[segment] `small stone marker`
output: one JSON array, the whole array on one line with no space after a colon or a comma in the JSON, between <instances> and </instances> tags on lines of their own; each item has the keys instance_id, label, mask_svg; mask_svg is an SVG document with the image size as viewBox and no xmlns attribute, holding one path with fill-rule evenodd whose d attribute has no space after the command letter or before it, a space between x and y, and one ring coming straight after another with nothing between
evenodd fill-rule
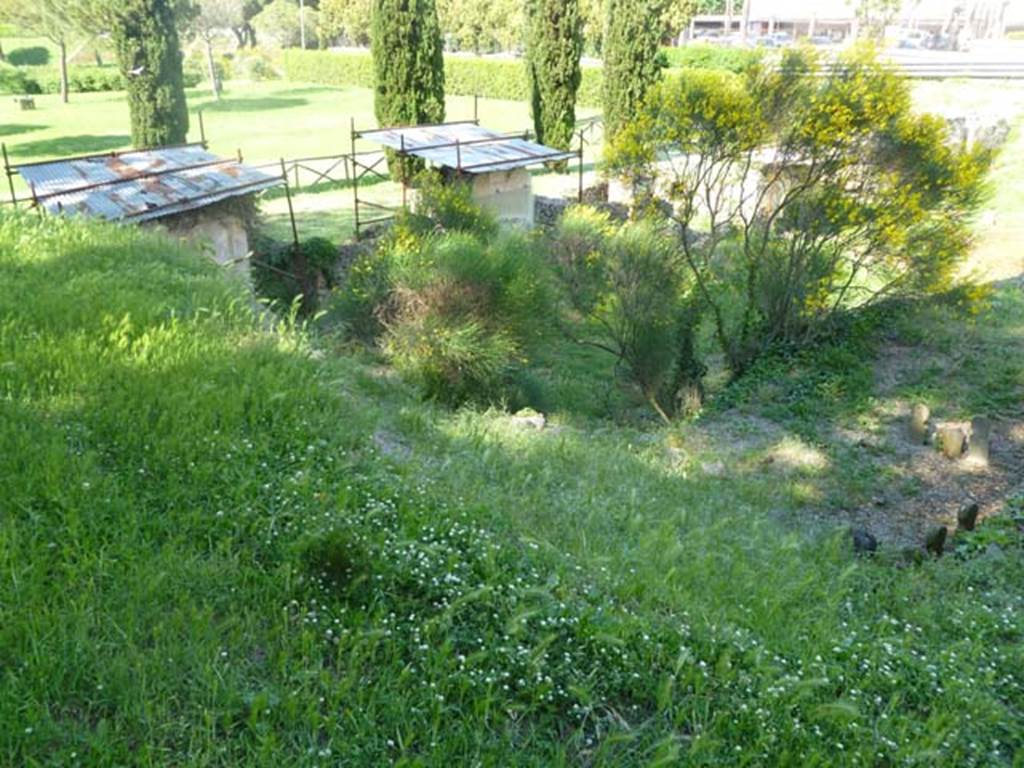
<instances>
[{"instance_id":1,"label":"small stone marker","mask_svg":"<svg viewBox=\"0 0 1024 768\"><path fill-rule=\"evenodd\" d=\"M912 410L908 427L909 435L910 440L914 443L920 445L926 444L928 440L928 421L930 417L930 411L927 405L921 404L915 404Z\"/></svg>"},{"instance_id":2,"label":"small stone marker","mask_svg":"<svg viewBox=\"0 0 1024 768\"><path fill-rule=\"evenodd\" d=\"M704 474L711 477L723 477L726 473L726 467L723 461L713 461L709 462L701 462L701 469Z\"/></svg>"},{"instance_id":3,"label":"small stone marker","mask_svg":"<svg viewBox=\"0 0 1024 768\"><path fill-rule=\"evenodd\" d=\"M947 536L947 530L945 526L937 526L928 533L925 539L925 547L927 551L939 557L943 554L944 547Z\"/></svg>"},{"instance_id":4,"label":"small stone marker","mask_svg":"<svg viewBox=\"0 0 1024 768\"><path fill-rule=\"evenodd\" d=\"M873 553L878 550L878 540L868 531L862 528L854 528L851 532L853 543L854 551L859 554Z\"/></svg>"},{"instance_id":5,"label":"small stone marker","mask_svg":"<svg viewBox=\"0 0 1024 768\"><path fill-rule=\"evenodd\" d=\"M936 434L936 443L941 452L949 459L958 459L962 456L966 442L966 435L964 431L961 427L941 427Z\"/></svg>"},{"instance_id":6,"label":"small stone marker","mask_svg":"<svg viewBox=\"0 0 1024 768\"><path fill-rule=\"evenodd\" d=\"M957 515L958 523L958 529L965 531L974 531L979 512L979 505L976 503L971 503L960 510Z\"/></svg>"},{"instance_id":7,"label":"small stone marker","mask_svg":"<svg viewBox=\"0 0 1024 768\"><path fill-rule=\"evenodd\" d=\"M543 430L546 425L546 417L541 413L529 408L525 408L517 412L511 417L514 424L518 426L526 427L530 427L537 430Z\"/></svg>"},{"instance_id":8,"label":"small stone marker","mask_svg":"<svg viewBox=\"0 0 1024 768\"><path fill-rule=\"evenodd\" d=\"M968 446L967 458L972 461L987 466L989 459L989 446L992 428L991 420L983 417L977 417L971 421L971 434Z\"/></svg>"}]
</instances>

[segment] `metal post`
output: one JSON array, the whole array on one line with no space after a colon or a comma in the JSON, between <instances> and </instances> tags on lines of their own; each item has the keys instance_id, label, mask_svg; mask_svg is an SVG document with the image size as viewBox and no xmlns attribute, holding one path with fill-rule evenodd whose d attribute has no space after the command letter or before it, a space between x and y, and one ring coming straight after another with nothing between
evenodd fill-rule
<instances>
[{"instance_id":1,"label":"metal post","mask_svg":"<svg viewBox=\"0 0 1024 768\"><path fill-rule=\"evenodd\" d=\"M475 93L473 97L474 101L474 122L479 125L479 114L478 109L479 95Z\"/></svg>"},{"instance_id":2,"label":"metal post","mask_svg":"<svg viewBox=\"0 0 1024 768\"><path fill-rule=\"evenodd\" d=\"M403 209L407 208L407 166L405 154L405 136L403 132L400 136L400 152L402 175L402 203Z\"/></svg>"},{"instance_id":3,"label":"metal post","mask_svg":"<svg viewBox=\"0 0 1024 768\"><path fill-rule=\"evenodd\" d=\"M354 117L350 119L350 126L352 170L352 184L354 200L354 216L355 238L358 243L360 235L359 210L358 185L360 173L356 158L356 135Z\"/></svg>"},{"instance_id":4,"label":"metal post","mask_svg":"<svg viewBox=\"0 0 1024 768\"><path fill-rule=\"evenodd\" d=\"M204 123L202 110L198 110L197 115L199 124L200 134L201 143L204 149L208 149L208 144L206 139Z\"/></svg>"},{"instance_id":5,"label":"metal post","mask_svg":"<svg viewBox=\"0 0 1024 768\"><path fill-rule=\"evenodd\" d=\"M288 207L291 226L293 234L293 241L295 246L299 248L299 240L294 212L286 170L284 159L280 158L282 180L285 186L286 198Z\"/></svg>"},{"instance_id":6,"label":"metal post","mask_svg":"<svg viewBox=\"0 0 1024 768\"><path fill-rule=\"evenodd\" d=\"M29 181L29 185L31 196L33 202L33 206L37 209L40 217L42 217L44 213L43 207L39 201L37 195L34 182Z\"/></svg>"},{"instance_id":7,"label":"metal post","mask_svg":"<svg viewBox=\"0 0 1024 768\"><path fill-rule=\"evenodd\" d=\"M2 149L2 153L4 164L4 170L7 178L10 191L12 204L17 208L17 200L13 180L13 174L9 162L8 152L5 143L0 143L0 149Z\"/></svg>"},{"instance_id":8,"label":"metal post","mask_svg":"<svg viewBox=\"0 0 1024 768\"><path fill-rule=\"evenodd\" d=\"M237 160L239 164L243 164L243 156L241 148L237 148L236 151Z\"/></svg>"},{"instance_id":9,"label":"metal post","mask_svg":"<svg viewBox=\"0 0 1024 768\"><path fill-rule=\"evenodd\" d=\"M578 202L583 203L584 185L584 145L583 130L580 134L579 161L578 176Z\"/></svg>"},{"instance_id":10,"label":"metal post","mask_svg":"<svg viewBox=\"0 0 1024 768\"><path fill-rule=\"evenodd\" d=\"M460 173L462 164L461 159L461 148L458 138L455 142L455 146L457 157L457 169Z\"/></svg>"}]
</instances>

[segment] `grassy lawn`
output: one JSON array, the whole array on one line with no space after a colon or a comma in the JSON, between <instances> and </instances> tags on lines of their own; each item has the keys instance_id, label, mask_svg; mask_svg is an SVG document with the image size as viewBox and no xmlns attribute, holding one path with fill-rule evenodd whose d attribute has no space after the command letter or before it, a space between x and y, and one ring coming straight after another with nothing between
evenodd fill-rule
<instances>
[{"instance_id":1,"label":"grassy lawn","mask_svg":"<svg viewBox=\"0 0 1024 768\"><path fill-rule=\"evenodd\" d=\"M333 155L351 152L350 129L353 118L357 128L375 127L371 90L356 88L342 89L274 82L266 83L229 83L227 93L218 103L202 88L188 90L192 116L189 140L199 140L197 112L202 110L206 134L213 152L230 157L240 151L248 162L261 163L294 158ZM6 143L12 162L30 162L59 156L119 150L130 147L127 106L121 93L73 94L71 104L63 105L55 94L36 97L37 110L22 113L10 98L0 101L0 139ZM293 199L301 237L323 236L340 243L352 235L353 225L351 190L323 189L297 193ZM503 132L523 130L531 126L527 105L518 102L483 99L479 103L479 115L483 125ZM268 235L285 241L291 238L286 202L280 195L266 202L263 208ZM575 189L576 179L541 173L538 190L548 194L559 194L565 189ZM475 109L470 97L448 97L447 114L450 120L472 119ZM367 191L366 199L394 206L401 201L399 185L384 184ZM360 141L358 150L376 149L375 145ZM581 117L593 114L593 110L581 110ZM587 160L592 163L595 156L591 150ZM299 182L309 182L305 172Z\"/></svg>"},{"instance_id":2,"label":"grassy lawn","mask_svg":"<svg viewBox=\"0 0 1024 768\"><path fill-rule=\"evenodd\" d=\"M1024 120L1019 120L1013 130L1009 142L999 156L992 174L991 195L986 212L976 228L977 241L970 267L976 276L984 280L997 280L1015 277L1024 273L1024 249L1020 248L1024 240Z\"/></svg>"},{"instance_id":3,"label":"grassy lawn","mask_svg":"<svg viewBox=\"0 0 1024 768\"><path fill-rule=\"evenodd\" d=\"M222 101L214 101L206 90L199 87L188 92L191 121L189 140L199 140L198 111L202 111L207 135L212 151L230 156L240 149L247 160L258 162L289 158L346 153L350 151L350 122L354 117L357 128L374 127L371 90L354 88L341 89L277 82L261 83L230 83ZM72 94L71 104L63 105L55 94L36 97L37 110L23 113L9 98L0 102L0 130L13 162L35 161L63 155L123 149L130 146L128 111L123 92ZM481 100L480 115L485 125L504 131L524 129L529 124L526 106L521 103ZM448 119L472 119L473 113L472 98L452 97L448 101Z\"/></svg>"}]
</instances>

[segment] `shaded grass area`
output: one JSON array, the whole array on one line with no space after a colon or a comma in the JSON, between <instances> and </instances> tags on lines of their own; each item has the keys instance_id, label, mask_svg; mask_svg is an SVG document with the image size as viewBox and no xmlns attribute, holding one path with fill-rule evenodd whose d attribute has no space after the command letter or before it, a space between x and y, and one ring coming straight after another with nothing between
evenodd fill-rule
<instances>
[{"instance_id":1,"label":"shaded grass area","mask_svg":"<svg viewBox=\"0 0 1024 768\"><path fill-rule=\"evenodd\" d=\"M0 519L0 602L7 607L0 631L0 753L9 764L270 765L438 765L1009 764L1024 744L1021 616L1024 569L1018 548L1001 559L945 560L903 570L851 557L844 537L805 537L778 526L774 513L798 505L791 483L751 468L718 478L698 471L707 454L669 454L682 432L593 423L560 431L524 429L499 412L445 412L424 405L384 370L352 356L332 358L294 323L257 317L242 292L194 255L154 235L125 228L23 217L0 219L0 494L9 513ZM584 399L594 359L547 360L568 409ZM830 397L824 385L792 401ZM833 378L851 361L835 352Z\"/></svg>"},{"instance_id":2,"label":"shaded grass area","mask_svg":"<svg viewBox=\"0 0 1024 768\"><path fill-rule=\"evenodd\" d=\"M7 137L16 135L45 129L47 126L40 124L0 124L0 136Z\"/></svg>"},{"instance_id":3,"label":"shaded grass area","mask_svg":"<svg viewBox=\"0 0 1024 768\"><path fill-rule=\"evenodd\" d=\"M54 138L22 142L18 144L17 149L18 156L23 159L56 157L70 155L99 153L126 148L130 143L130 135L90 135L66 135Z\"/></svg>"}]
</instances>

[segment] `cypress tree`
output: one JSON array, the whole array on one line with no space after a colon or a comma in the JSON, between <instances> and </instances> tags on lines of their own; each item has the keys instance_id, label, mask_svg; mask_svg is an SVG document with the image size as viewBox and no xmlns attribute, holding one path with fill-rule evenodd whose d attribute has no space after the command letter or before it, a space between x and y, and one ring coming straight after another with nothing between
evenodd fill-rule
<instances>
[{"instance_id":1,"label":"cypress tree","mask_svg":"<svg viewBox=\"0 0 1024 768\"><path fill-rule=\"evenodd\" d=\"M113 12L112 37L121 67L127 81L127 97L130 110L132 143L139 148L184 143L187 137L189 119L183 81L182 61L173 3L169 0L119 0Z\"/></svg>"},{"instance_id":2,"label":"cypress tree","mask_svg":"<svg viewBox=\"0 0 1024 768\"><path fill-rule=\"evenodd\" d=\"M561 149L570 149L575 125L575 102L581 79L580 60L583 46L582 25L579 0L527 0L527 31L526 62L532 115L536 134L539 142Z\"/></svg>"},{"instance_id":3,"label":"cypress tree","mask_svg":"<svg viewBox=\"0 0 1024 768\"><path fill-rule=\"evenodd\" d=\"M445 83L441 29L438 20L435 0L374 0L371 28L371 47L375 77L375 116L380 126L431 124L443 122L445 115ZM409 176L421 167L422 163L407 161L404 166L389 155L389 166L395 179Z\"/></svg>"},{"instance_id":4,"label":"cypress tree","mask_svg":"<svg viewBox=\"0 0 1024 768\"><path fill-rule=\"evenodd\" d=\"M649 87L657 81L666 62L659 52L661 26L657 23L663 10L664 0L607 0L604 49L603 90L603 106L606 138L613 138L620 128L629 122L642 102Z\"/></svg>"}]
</instances>

